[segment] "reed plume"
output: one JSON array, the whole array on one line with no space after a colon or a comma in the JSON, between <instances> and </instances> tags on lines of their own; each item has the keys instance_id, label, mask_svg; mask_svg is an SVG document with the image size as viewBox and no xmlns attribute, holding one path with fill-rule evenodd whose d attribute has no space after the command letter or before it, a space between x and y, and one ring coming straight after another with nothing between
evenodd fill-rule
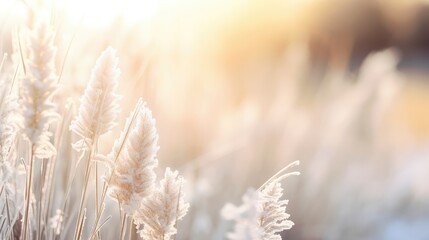
<instances>
[{"instance_id":1,"label":"reed plume","mask_svg":"<svg viewBox=\"0 0 429 240\"><path fill-rule=\"evenodd\" d=\"M53 43L54 36L48 24L41 23L30 33L28 41L28 57L25 62L26 66L26 73L22 81L22 85L20 94L24 120L24 134L30 142L32 146L33 156L41 158L48 158L56 153L56 149L50 141L52 134L49 130L49 125L60 117L56 110L56 105L52 100L58 87L57 81L57 77L55 69L55 60L56 48Z\"/></svg>"},{"instance_id":2,"label":"reed plume","mask_svg":"<svg viewBox=\"0 0 429 240\"><path fill-rule=\"evenodd\" d=\"M280 235L279 235L282 231L290 229L295 224L289 220L290 215L285 211L289 200L280 200L283 195L283 188L281 187L281 183L277 181L273 181L273 182L267 185L261 192L259 204L260 209L261 209L258 221L260 226L263 230L263 234L262 239L267 240L274 240L281 239Z\"/></svg>"},{"instance_id":3,"label":"reed plume","mask_svg":"<svg viewBox=\"0 0 429 240\"><path fill-rule=\"evenodd\" d=\"M164 179L161 180L158 188L153 193L153 194L144 200L140 208L135 214L134 219L139 228L138 233L143 239L152 240L170 240L177 232L177 221L182 219L186 214L190 204L185 202L183 191L182 192L183 177L179 176L177 171L171 171L168 167L165 172Z\"/></svg>"},{"instance_id":4,"label":"reed plume","mask_svg":"<svg viewBox=\"0 0 429 240\"><path fill-rule=\"evenodd\" d=\"M143 105L142 108L136 110L136 118L134 123L131 122L131 119L134 114L133 112L127 122L125 130L121 134L120 138L115 143L112 151L109 155L109 158L116 163L111 168L111 177L109 185L109 195L114 199L120 203L122 209L127 215L132 216L134 212L138 209L142 200L152 193L156 177L154 170L158 165L158 161L156 157L158 149L158 135L155 126L155 121L150 110ZM128 136L125 140L126 131L130 131ZM121 145L124 141L123 149Z\"/></svg>"},{"instance_id":5,"label":"reed plume","mask_svg":"<svg viewBox=\"0 0 429 240\"><path fill-rule=\"evenodd\" d=\"M296 161L281 170L260 187L257 191L250 189L248 191L243 197L243 204L237 207L229 203L225 205L221 212L222 216L226 219L235 221L234 231L227 234L228 239L235 240L242 240L246 239L257 240L281 240L280 232L290 229L295 224L289 220L290 215L285 211L289 200L281 200L283 193L283 189L281 185L282 180L292 175L299 175L299 172L284 173L284 171L295 165L299 165L299 161Z\"/></svg>"},{"instance_id":6,"label":"reed plume","mask_svg":"<svg viewBox=\"0 0 429 240\"><path fill-rule=\"evenodd\" d=\"M109 47L104 51L103 51L98 59L97 58L96 64L92 71L90 80L83 95L80 100L81 104L79 108L79 113L70 125L70 129L82 138L73 145L76 150L87 150L93 143L96 138L108 132L116 126L117 117L121 108L118 103L120 97L116 94L119 82L120 71L118 67L118 59L116 56L116 52L113 48Z\"/></svg>"}]
</instances>

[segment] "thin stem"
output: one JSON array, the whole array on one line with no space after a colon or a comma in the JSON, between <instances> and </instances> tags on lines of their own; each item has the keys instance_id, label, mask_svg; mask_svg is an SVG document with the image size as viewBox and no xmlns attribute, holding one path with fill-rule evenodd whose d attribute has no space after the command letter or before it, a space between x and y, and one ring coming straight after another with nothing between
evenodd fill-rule
<instances>
[{"instance_id":1,"label":"thin stem","mask_svg":"<svg viewBox=\"0 0 429 240\"><path fill-rule=\"evenodd\" d=\"M98 178L99 174L98 173L98 166L97 162L93 163L95 164L95 209L96 209L95 213L95 217L97 218L99 210L98 205L99 207L98 201L99 197L98 194L99 190L97 189L99 189Z\"/></svg>"},{"instance_id":2,"label":"thin stem","mask_svg":"<svg viewBox=\"0 0 429 240\"><path fill-rule=\"evenodd\" d=\"M25 193L25 212L22 226L23 232L23 238L21 239L26 240L27 238L27 232L29 212L31 197L31 191L33 174L33 164L34 160L33 151L34 146L32 143L30 146L30 155L29 153L30 158L29 159L30 163L29 168L27 174L26 195Z\"/></svg>"},{"instance_id":3,"label":"thin stem","mask_svg":"<svg viewBox=\"0 0 429 240\"><path fill-rule=\"evenodd\" d=\"M93 163L95 164L95 218L97 218L99 214L99 207L98 209L99 203L99 188L98 179L99 175L98 170L98 162ZM97 152L97 142L95 142L96 150ZM99 237L99 233L97 233L98 235Z\"/></svg>"},{"instance_id":4,"label":"thin stem","mask_svg":"<svg viewBox=\"0 0 429 240\"><path fill-rule=\"evenodd\" d=\"M96 230L98 233L101 228L103 226L110 220L111 216L110 214L100 225L99 228L96 229Z\"/></svg>"},{"instance_id":5,"label":"thin stem","mask_svg":"<svg viewBox=\"0 0 429 240\"><path fill-rule=\"evenodd\" d=\"M83 215L78 224L77 223L77 227L78 225L77 234L79 240L82 233L84 222L86 218L86 213L87 209L85 208L83 211Z\"/></svg>"},{"instance_id":6,"label":"thin stem","mask_svg":"<svg viewBox=\"0 0 429 240\"><path fill-rule=\"evenodd\" d=\"M23 67L24 75L26 75L26 70L24 58L23 52L21 44L21 39L20 32L19 29L17 34L18 38L18 43L20 56L21 62Z\"/></svg>"},{"instance_id":7,"label":"thin stem","mask_svg":"<svg viewBox=\"0 0 429 240\"><path fill-rule=\"evenodd\" d=\"M63 75L64 67L66 63L67 57L68 59L69 52L71 48L72 43L76 35L82 21L81 19L76 29L73 34L71 39L69 43L66 51L65 56L62 63L58 79L58 82L59 84Z\"/></svg>"},{"instance_id":8,"label":"thin stem","mask_svg":"<svg viewBox=\"0 0 429 240\"><path fill-rule=\"evenodd\" d=\"M130 218L129 223L129 240L132 240L133 230L133 220L134 219Z\"/></svg>"},{"instance_id":9,"label":"thin stem","mask_svg":"<svg viewBox=\"0 0 429 240\"><path fill-rule=\"evenodd\" d=\"M84 205L86 201L86 196L89 179L90 174L91 170L91 161L94 154L95 150L94 144L93 144L90 151L89 156L86 167L85 179L83 193L80 202L79 211L77 221L78 221L76 226L74 239L79 239L80 237L79 231L80 232L82 232L78 230L81 228L80 223L83 221L81 221Z\"/></svg>"},{"instance_id":10,"label":"thin stem","mask_svg":"<svg viewBox=\"0 0 429 240\"><path fill-rule=\"evenodd\" d=\"M46 205L47 207L45 215L45 222L49 222L48 221L51 211L53 198L54 188L55 187L53 183L55 179L54 172L56 168L57 162L57 160L60 155L59 153L50 161L49 160L48 168L47 172L48 172L47 178L45 186L46 186L47 192L46 197L47 195L47 201ZM65 126L66 126L65 122L69 119L72 113L72 111L67 111L65 109L62 115L65 116L61 122L61 126L57 132L55 143L56 143L56 149L60 151L63 141L64 138L60 137L64 132L66 128ZM65 214L64 209L63 210L63 214Z\"/></svg>"},{"instance_id":11,"label":"thin stem","mask_svg":"<svg viewBox=\"0 0 429 240\"><path fill-rule=\"evenodd\" d=\"M45 162L42 158L41 165L41 176L39 186L38 212L38 231L37 229L38 235L38 239L41 239L42 231L42 208L43 190L45 181L46 171Z\"/></svg>"},{"instance_id":12,"label":"thin stem","mask_svg":"<svg viewBox=\"0 0 429 240\"><path fill-rule=\"evenodd\" d=\"M18 72L20 65L20 63L18 63L15 69L13 79L12 77L12 81L9 91L9 93L12 93L13 88Z\"/></svg>"},{"instance_id":13,"label":"thin stem","mask_svg":"<svg viewBox=\"0 0 429 240\"><path fill-rule=\"evenodd\" d=\"M284 170L285 171L291 167L300 165L300 161L295 161L283 168L275 174L262 185L258 190L259 191L260 191L267 185L273 181L278 181L282 180L287 177L293 175L299 175L299 172L295 172L289 173L284 174Z\"/></svg>"},{"instance_id":14,"label":"thin stem","mask_svg":"<svg viewBox=\"0 0 429 240\"><path fill-rule=\"evenodd\" d=\"M4 52L3 57L0 64L0 73L2 71L4 63L7 57L7 53L5 53Z\"/></svg>"},{"instance_id":15,"label":"thin stem","mask_svg":"<svg viewBox=\"0 0 429 240\"><path fill-rule=\"evenodd\" d=\"M101 227L104 224L101 224L99 228L98 226L97 229L93 229L93 232L92 230L91 235L89 239L91 240L95 237L95 233L97 233L98 238L99 237L99 233L98 232ZM96 217L95 223L98 223L101 217L101 214L98 214ZM102 203L102 208L100 209L101 213L104 209L104 203ZM94 227L98 225L94 224Z\"/></svg>"},{"instance_id":16,"label":"thin stem","mask_svg":"<svg viewBox=\"0 0 429 240\"><path fill-rule=\"evenodd\" d=\"M118 239L122 240L124 239L124 235L126 231L125 230L126 221L127 217L126 213L123 213L121 214L122 216L120 232L120 238Z\"/></svg>"},{"instance_id":17,"label":"thin stem","mask_svg":"<svg viewBox=\"0 0 429 240\"><path fill-rule=\"evenodd\" d=\"M77 172L77 169L79 165L83 158L84 158L85 154L82 154L78 159L75 167L69 177L67 181L67 186L63 200L62 205L62 211L64 215L64 219L66 219L69 200L69 196L71 191L71 188ZM62 232L63 231L60 231L60 237Z\"/></svg>"}]
</instances>

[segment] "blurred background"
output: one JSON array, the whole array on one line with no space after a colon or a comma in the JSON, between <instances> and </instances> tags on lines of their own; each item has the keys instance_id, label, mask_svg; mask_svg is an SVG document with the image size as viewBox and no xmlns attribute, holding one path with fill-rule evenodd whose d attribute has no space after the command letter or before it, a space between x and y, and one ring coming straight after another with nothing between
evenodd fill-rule
<instances>
[{"instance_id":1,"label":"blurred background","mask_svg":"<svg viewBox=\"0 0 429 240\"><path fill-rule=\"evenodd\" d=\"M31 26L39 16L49 19L55 28L58 51L58 71L62 73L61 79L63 102L68 97L77 105L98 55L108 46L118 49L121 71L122 114L119 127L103 139L102 151L107 153L138 98L143 97L155 116L160 137L159 159L161 167L169 166L180 171L187 180L187 196L191 204L190 212L179 226L179 239L225 239L225 233L231 230L232 224L220 217L219 211L226 202L238 203L248 187L257 188L284 166L296 160L301 160L299 177L288 178L284 183L285 197L290 200L288 211L295 226L283 234L283 239L310 240L335 239L429 239L429 39L429 1L421 0L233 0L111 0L0 0L0 52L12 54L14 36L18 36L22 26Z\"/></svg>"}]
</instances>

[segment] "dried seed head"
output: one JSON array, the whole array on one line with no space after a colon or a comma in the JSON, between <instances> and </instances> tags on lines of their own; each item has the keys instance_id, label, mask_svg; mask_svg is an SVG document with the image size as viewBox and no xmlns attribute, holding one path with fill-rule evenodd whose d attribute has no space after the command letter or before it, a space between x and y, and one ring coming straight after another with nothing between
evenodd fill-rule
<instances>
[{"instance_id":1,"label":"dried seed head","mask_svg":"<svg viewBox=\"0 0 429 240\"><path fill-rule=\"evenodd\" d=\"M285 211L289 200L280 200L283 195L283 189L280 182L287 177L300 174L296 172L285 173L285 171L294 166L299 165L299 161L295 161L281 170L262 185L262 187L256 191L251 188L243 197L243 204L237 207L229 203L224 206L221 213L224 218L228 220L234 220L235 224L234 231L227 235L228 239L235 240L242 240L246 239L257 240L277 240L281 239L280 233L291 228L295 224L289 220L290 215Z\"/></svg>"},{"instance_id":2,"label":"dried seed head","mask_svg":"<svg viewBox=\"0 0 429 240\"><path fill-rule=\"evenodd\" d=\"M42 23L31 32L28 43L28 49L29 55L25 62L27 71L25 76L22 80L22 85L20 95L23 108L24 126L24 134L33 146L33 151L35 156L41 158L48 158L56 153L55 148L50 141L50 137L52 134L49 130L49 125L60 117L56 110L56 106L52 100L58 86L57 81L57 76L55 72L55 57L56 49L53 44L53 34L48 25Z\"/></svg>"},{"instance_id":3,"label":"dried seed head","mask_svg":"<svg viewBox=\"0 0 429 240\"><path fill-rule=\"evenodd\" d=\"M127 138L117 141L110 155L111 161L116 163L112 168L110 186L110 191L109 195L120 203L123 209L127 214L131 215L138 209L143 198L151 194L153 190L156 177L154 169L159 164L156 156L158 149L158 137L155 125L155 121L150 110L144 106L137 110L135 122L131 126ZM120 143L125 140L123 147L120 151L119 147ZM120 139L125 137L125 130L121 135Z\"/></svg>"},{"instance_id":4,"label":"dried seed head","mask_svg":"<svg viewBox=\"0 0 429 240\"><path fill-rule=\"evenodd\" d=\"M101 53L100 57L97 59L95 67L93 68L90 80L81 99L81 103L78 116L73 120L69 128L83 139L74 144L74 148L80 151L86 149L91 146L94 139L108 132L115 127L120 108L118 104L120 97L117 93L120 71L118 67L118 59L116 56L116 51L110 47Z\"/></svg>"},{"instance_id":5,"label":"dried seed head","mask_svg":"<svg viewBox=\"0 0 429 240\"><path fill-rule=\"evenodd\" d=\"M139 227L143 226L143 229L139 230L139 234L143 239L156 240L168 240L177 233L177 221L182 219L186 214L189 207L189 203L185 203L182 185L183 183L183 178L179 176L177 171L172 172L168 167L165 173L164 179L161 180L160 185L153 193L153 194L144 200L140 208L136 213L134 217L134 221Z\"/></svg>"}]
</instances>

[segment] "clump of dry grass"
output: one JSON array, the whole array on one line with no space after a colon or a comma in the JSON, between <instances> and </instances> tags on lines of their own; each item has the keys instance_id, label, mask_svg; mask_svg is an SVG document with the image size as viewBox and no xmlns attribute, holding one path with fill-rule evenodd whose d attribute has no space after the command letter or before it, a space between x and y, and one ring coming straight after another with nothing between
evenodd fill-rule
<instances>
[{"instance_id":1,"label":"clump of dry grass","mask_svg":"<svg viewBox=\"0 0 429 240\"><path fill-rule=\"evenodd\" d=\"M124 129L113 145L111 153L106 156L99 151L99 144L106 144L100 137L113 130L117 123L120 109L118 89L120 76L119 61L112 46L103 51L96 62L82 97L76 117L69 123L73 112L69 112L56 93L64 90L58 83L55 35L49 24L43 23L23 34L28 34L28 44L21 48L21 35L16 38L19 46L14 54L14 73L7 76L22 76L17 89L8 85L2 92L0 106L0 195L0 239L69 239L72 233L75 239L124 239L138 234L142 239L164 240L175 239L179 231L179 221L185 218L190 206L185 197L185 180L178 172L166 168L163 179L157 182L156 169L158 165L158 135L152 111L140 99L127 120ZM254 207L257 225L247 225L236 233L241 232L253 237L253 231L257 232L255 239L275 239L279 232L292 226L285 211L287 201L280 201L283 191L279 183L285 174L271 180L259 190L252 193L246 199L257 197L257 202L252 205L249 200L247 205ZM118 203L118 214L106 215L105 207L110 203L107 194ZM105 235L102 230L115 226L119 235ZM20 108L12 90L18 90ZM107 167L106 174L102 178L100 167ZM72 143L74 137L69 132L74 133L79 139ZM78 152L65 152L72 148ZM57 179L62 184L55 184ZM15 60L18 55L21 61Z\"/></svg>"},{"instance_id":2,"label":"clump of dry grass","mask_svg":"<svg viewBox=\"0 0 429 240\"><path fill-rule=\"evenodd\" d=\"M54 35L47 24L39 24L31 31L28 40L28 49L17 48L20 52L21 60L13 63L18 64L24 63L21 83L19 87L21 110L18 106L17 98L13 97L13 88L5 83L14 82L9 79L2 81L6 87L1 91L0 112L0 175L2 182L0 189L0 201L2 205L0 219L0 238L5 239L49 239L64 238L63 230L71 228L75 228L75 239L82 239L86 218L88 192L96 192L95 200L96 218L90 238L100 238L101 228L109 218L100 224L107 193L119 202L121 215L124 224L127 217L132 217L143 205L143 199L148 198L157 200L157 193L164 193L181 212L175 215L172 208L164 209L159 205L162 214L170 212L168 235L172 235L177 220L183 217L189 205L184 203L182 191L182 177L177 184L176 179L178 173L167 170L166 179L161 182L161 189L155 189L156 176L154 169L158 164L156 153L158 149L158 137L151 111L139 100L136 109L132 113L123 131L113 147L112 153L105 157L98 153L97 147L100 136L115 128L120 107L118 103L120 96L116 93L119 82L120 71L118 67L118 59L113 48L106 49L97 60L87 87L82 97L78 116L71 122L70 129L82 138L73 144L63 140L61 144L69 144L81 153L75 161L74 172L68 174L73 177L64 190L67 199L70 195L74 178L82 177L82 173L77 170L80 162L84 159L86 164L83 173L84 183L83 188L79 189L81 195L79 207L70 214L66 198L63 205L55 211L47 208L52 207L51 198L43 196L48 187L54 187L51 182L54 177L56 147L50 138L54 129L48 129L54 121L60 119L57 109L62 108L53 99L58 87L55 63ZM102 180L99 176L97 163L99 159L106 160L109 170L99 198L98 181ZM20 163L18 159L27 160L24 165L26 178L24 191L20 191L18 179ZM30 144L30 148L25 148L18 152L16 143L21 124L23 128L23 136ZM126 230L122 224L120 239L125 238ZM73 217L77 213L75 224L70 226ZM20 196L25 198L22 204L18 200ZM62 189L48 189L53 191ZM95 185L90 184L95 180Z\"/></svg>"}]
</instances>

